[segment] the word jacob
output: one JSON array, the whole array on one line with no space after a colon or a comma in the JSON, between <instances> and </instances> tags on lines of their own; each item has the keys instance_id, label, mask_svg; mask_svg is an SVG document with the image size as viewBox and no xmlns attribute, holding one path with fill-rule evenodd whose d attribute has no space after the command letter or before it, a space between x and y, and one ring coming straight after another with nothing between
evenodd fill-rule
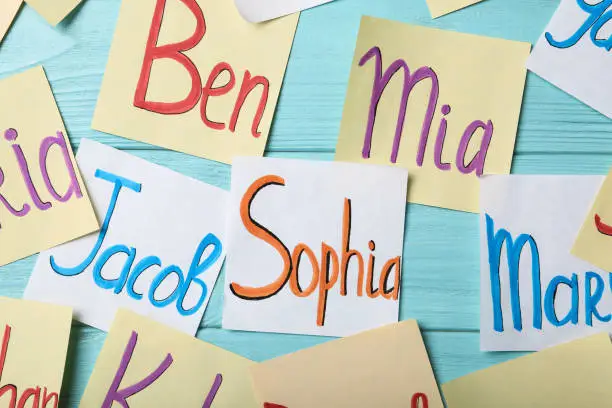
<instances>
[{"instance_id":1,"label":"the word jacob","mask_svg":"<svg viewBox=\"0 0 612 408\"><path fill-rule=\"evenodd\" d=\"M227 163L237 154L259 155L263 153L278 97L297 22L297 15L287 16L262 25L248 23L239 14L233 1L199 0L147 0L136 2L124 0L93 124L96 129ZM135 56L126 59L125 55Z\"/></svg>"},{"instance_id":2,"label":"the word jacob","mask_svg":"<svg viewBox=\"0 0 612 408\"><path fill-rule=\"evenodd\" d=\"M260 160L238 159L233 168L233 206L231 215L230 242L239 243L228 263L224 328L259 329L266 331L306 332L312 334L344 334L362 327L370 327L397 320L397 310L401 279L401 255L406 187L401 184L407 181L405 171L347 164L318 163L286 160ZM276 308L298 310L297 317L289 316L281 322L271 316ZM316 202L310 194L315 187L327 199ZM387 197L382 205L375 197ZM253 319L253 315L261 315L261 320Z\"/></svg>"},{"instance_id":3,"label":"the word jacob","mask_svg":"<svg viewBox=\"0 0 612 408\"><path fill-rule=\"evenodd\" d=\"M42 253L37 262L25 294L27 298L72 305L75 309L75 316L78 320L104 330L108 329L118 306L128 307L192 335L197 330L225 256L223 243L225 202L228 194L221 189L198 181L101 144L85 140L81 143L77 160L85 178L97 212L103 220L99 232Z\"/></svg>"}]
</instances>

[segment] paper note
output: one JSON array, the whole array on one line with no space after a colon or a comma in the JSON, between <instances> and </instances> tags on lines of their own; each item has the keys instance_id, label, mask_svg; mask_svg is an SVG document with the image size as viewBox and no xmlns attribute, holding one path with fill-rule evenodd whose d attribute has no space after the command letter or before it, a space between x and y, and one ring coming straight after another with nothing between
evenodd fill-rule
<instances>
[{"instance_id":1,"label":"paper note","mask_svg":"<svg viewBox=\"0 0 612 408\"><path fill-rule=\"evenodd\" d=\"M72 320L71 308L62 306L4 298L0 298L0 394L3 398L3 406L54 408L58 407Z\"/></svg>"},{"instance_id":2,"label":"paper note","mask_svg":"<svg viewBox=\"0 0 612 408\"><path fill-rule=\"evenodd\" d=\"M329 342L255 365L251 369L255 391L261 406L264 402L290 408L341 407L362 408L381 407L443 408L442 401L416 320L409 320Z\"/></svg>"},{"instance_id":3,"label":"paper note","mask_svg":"<svg viewBox=\"0 0 612 408\"><path fill-rule=\"evenodd\" d=\"M573 242L603 180L601 176L512 176L486 176L481 183L481 349L488 351L513 350L536 350L598 332L612 330L612 298L608 273L596 268L570 254Z\"/></svg>"},{"instance_id":4,"label":"paper note","mask_svg":"<svg viewBox=\"0 0 612 408\"><path fill-rule=\"evenodd\" d=\"M602 186L597 195L594 203L587 215L571 250L572 254L606 271L612 271L612 254L609 250L612 242L612 170L605 179Z\"/></svg>"},{"instance_id":5,"label":"paper note","mask_svg":"<svg viewBox=\"0 0 612 408\"><path fill-rule=\"evenodd\" d=\"M0 81L0 95L5 95L0 110L0 261L1 266L97 230L99 226L86 190L75 162L64 125L42 67L37 67Z\"/></svg>"},{"instance_id":6,"label":"paper note","mask_svg":"<svg viewBox=\"0 0 612 408\"><path fill-rule=\"evenodd\" d=\"M529 50L529 44L421 27L363 16L351 72L336 153L336 160L391 165L409 168L411 176L408 198L411 202L478 213L478 179L483 174L506 174L510 170L526 72L524 66Z\"/></svg>"},{"instance_id":7,"label":"paper note","mask_svg":"<svg viewBox=\"0 0 612 408\"><path fill-rule=\"evenodd\" d=\"M287 15L333 1L334 0L235 0L236 7L240 13L247 21L256 23L274 19L283 16Z\"/></svg>"},{"instance_id":8,"label":"paper note","mask_svg":"<svg viewBox=\"0 0 612 408\"><path fill-rule=\"evenodd\" d=\"M189 336L127 310L120 309L112 325L80 403L81 408L121 406L133 408L166 407L238 407L242 408L257 407L248 370L253 365L251 361L198 339Z\"/></svg>"},{"instance_id":9,"label":"paper note","mask_svg":"<svg viewBox=\"0 0 612 408\"><path fill-rule=\"evenodd\" d=\"M407 177L407 170L390 167L297 160L243 157L234 159L228 221L228 256L226 268L225 299L223 325L225 329L334 336L345 336L398 321Z\"/></svg>"},{"instance_id":10,"label":"paper note","mask_svg":"<svg viewBox=\"0 0 612 408\"><path fill-rule=\"evenodd\" d=\"M436 18L477 3L478 3L484 0L427 0L427 2L432 18Z\"/></svg>"},{"instance_id":11,"label":"paper note","mask_svg":"<svg viewBox=\"0 0 612 408\"><path fill-rule=\"evenodd\" d=\"M101 231L42 253L38 259L24 296L30 299L42 300L75 307L75 319L107 332L119 306L128 308L192 335L196 333L226 254L223 243L228 192L198 181L91 140L82 139L77 158L102 226Z\"/></svg>"},{"instance_id":12,"label":"paper note","mask_svg":"<svg viewBox=\"0 0 612 408\"><path fill-rule=\"evenodd\" d=\"M527 68L559 88L612 119L612 100L608 97L612 92L612 85L604 80L612 68L612 61L609 54L612 47L612 37L610 37L609 22L612 17L612 1L562 0L556 12L540 38L527 62Z\"/></svg>"},{"instance_id":13,"label":"paper note","mask_svg":"<svg viewBox=\"0 0 612 408\"><path fill-rule=\"evenodd\" d=\"M3 4L0 5L0 43L11 26L12 22L21 6L23 0L3 0Z\"/></svg>"},{"instance_id":14,"label":"paper note","mask_svg":"<svg viewBox=\"0 0 612 408\"><path fill-rule=\"evenodd\" d=\"M299 16L293 15L260 25L252 24L242 19L232 0L183 0L179 1L151 0L132 1L123 0L118 23L92 125L94 129L206 158L227 163L236 155L262 155L266 144Z\"/></svg>"},{"instance_id":15,"label":"paper note","mask_svg":"<svg viewBox=\"0 0 612 408\"><path fill-rule=\"evenodd\" d=\"M612 398L612 391L609 386L609 380L612 376L612 347L608 333L603 333L551 348L476 372L442 385L442 390L449 408L508 408L523 407L527 408L556 407L608 407Z\"/></svg>"},{"instance_id":16,"label":"paper note","mask_svg":"<svg viewBox=\"0 0 612 408\"><path fill-rule=\"evenodd\" d=\"M66 16L71 13L82 0L25 0L27 4L36 10L50 24L54 26L61 22Z\"/></svg>"}]
</instances>

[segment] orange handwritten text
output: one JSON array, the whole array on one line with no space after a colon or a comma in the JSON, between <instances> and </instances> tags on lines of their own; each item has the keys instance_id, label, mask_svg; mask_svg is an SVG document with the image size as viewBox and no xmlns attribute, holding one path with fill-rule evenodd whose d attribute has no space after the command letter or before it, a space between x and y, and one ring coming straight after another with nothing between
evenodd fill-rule
<instances>
[{"instance_id":1,"label":"orange handwritten text","mask_svg":"<svg viewBox=\"0 0 612 408\"><path fill-rule=\"evenodd\" d=\"M24 408L29 402L28 408L47 408L47 404L52 404L48 407L57 408L59 399L58 393L54 392L49 393L45 386L42 390L42 406L41 403L41 386L27 388L19 397L17 386L13 384L7 384L0 387L0 399L10 397L8 408ZM7 325L5 327L0 356L0 385L2 382L2 376L6 359L8 352L8 348L11 332L11 326Z\"/></svg>"},{"instance_id":2,"label":"orange handwritten text","mask_svg":"<svg viewBox=\"0 0 612 408\"><path fill-rule=\"evenodd\" d=\"M397 256L387 261L382 268L377 288L374 287L375 243L372 239L368 243L370 252L366 267L363 255L358 251L350 248L352 201L345 197L342 228L342 247L339 253L326 243L322 241L319 261L315 252L306 244L298 243L291 252L284 243L272 232L252 218L250 210L252 202L259 191L270 186L285 186L284 178L274 175L269 175L256 180L247 190L242 199L240 206L240 214L242 222L249 233L264 241L277 251L283 262L283 269L276 280L267 285L259 287L246 287L232 281L230 289L234 295L246 300L262 300L273 296L280 292L288 283L293 294L298 297L307 297L317 292L318 299L317 326L324 326L328 292L339 282L340 295L347 296L348 270L351 259L357 264L357 276L356 293L359 298L365 294L370 298L381 298L397 301L399 293L401 266L401 257ZM309 285L304 289L299 282L299 265L306 258L312 266L312 278ZM393 287L388 287L392 275Z\"/></svg>"}]
</instances>

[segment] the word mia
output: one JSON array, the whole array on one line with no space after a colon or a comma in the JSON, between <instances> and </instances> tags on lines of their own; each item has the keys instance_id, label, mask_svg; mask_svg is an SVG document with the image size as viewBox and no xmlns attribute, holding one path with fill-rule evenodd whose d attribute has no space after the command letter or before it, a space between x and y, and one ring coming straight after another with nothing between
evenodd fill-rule
<instances>
[{"instance_id":1,"label":"the word mia","mask_svg":"<svg viewBox=\"0 0 612 408\"><path fill-rule=\"evenodd\" d=\"M521 234L515 238L505 229L495 229L494 219L489 215L485 213L488 256L493 314L493 329L497 332L504 332L503 313L501 301L502 293L500 279L502 252L505 245L508 268L509 296L512 316L513 328L520 333L523 329L521 295L519 287L519 264L525 248L529 248L531 257L531 268L529 276L531 280L531 297L533 304L532 328L542 330L543 315L552 326L559 327L571 324L576 326L579 322L579 301L583 301L584 320L587 326L592 326L594 318L601 322L610 322L612 317L610 313L603 315L598 311L598 304L601 300L606 286L604 279L597 273L588 270L584 275L584 290L581 296L578 276L575 272L569 277L562 275L554 276L544 288L541 281L540 260L540 254L535 238L528 234ZM568 290L571 297L571 303L569 310L559 311L555 301L559 291L564 289ZM612 273L609 278L612 282Z\"/></svg>"},{"instance_id":2,"label":"the word mia","mask_svg":"<svg viewBox=\"0 0 612 408\"><path fill-rule=\"evenodd\" d=\"M46 211L52 208L54 202L61 203L69 201L73 196L78 199L83 196L63 133L60 131L56 132L56 136L45 137L40 144L37 158L39 166L38 170L32 170L24 152L17 139L19 135L17 129L10 128L4 131L3 138L10 146L19 169L20 175L31 202L19 203L12 202L2 194L1 189L6 181L6 175L0 166L0 202L9 213L17 217L24 217L30 213L34 207L41 211ZM65 192L58 192L51 179L47 162L50 151L53 146L57 146L62 154L70 182ZM36 186L33 180L32 171L39 171L47 191L52 199L44 199L40 192L40 186ZM16 175L11 175L11 179L16 178ZM0 147L6 149L6 145Z\"/></svg>"},{"instance_id":3,"label":"the word mia","mask_svg":"<svg viewBox=\"0 0 612 408\"><path fill-rule=\"evenodd\" d=\"M151 282L147 295L148 300L154 307L163 308L174 303L179 314L186 316L196 313L204 303L208 293L207 284L199 277L219 259L222 253L222 245L217 236L211 233L204 236L197 248L186 276L179 265L169 265L162 268L162 260L157 256L151 255L141 258L137 263L137 248L123 244L116 244L109 247L98 255L106 237L121 190L125 188L136 193L140 193L142 185L126 178L98 169L94 176L115 185L104 221L95 244L91 251L80 264L71 267L61 266L53 255L49 258L50 265L53 271L60 275L68 277L76 276L84 272L89 265L93 264L93 281L102 289L111 290L117 295L125 289L128 296L136 300L141 300L145 294L135 290L136 283L144 272L152 268L161 268ZM121 272L118 277L110 279L104 277L102 273L103 267L115 256L121 256L125 258ZM177 283L172 293L164 298L156 296L157 289L171 276L176 277ZM183 303L191 285L197 285L201 290L199 299L191 308L184 308ZM212 246L212 251L206 251Z\"/></svg>"},{"instance_id":4,"label":"the word mia","mask_svg":"<svg viewBox=\"0 0 612 408\"><path fill-rule=\"evenodd\" d=\"M322 241L320 261L312 248L300 242L291 250L272 232L252 218L250 209L255 196L263 189L272 186L285 186L285 179L275 175L268 175L258 179L248 188L241 201L240 214L243 224L249 233L265 242L277 251L283 262L283 269L276 280L265 286L259 287L246 287L236 282L230 283L230 290L235 296L247 300L259 300L271 297L280 292L288 282L292 293L298 297L307 297L317 292L318 299L317 326L324 326L328 292L339 282L341 296L347 296L348 267L351 260L357 261L358 269L356 290L358 298L363 296L364 291L369 298L379 298L397 301L400 287L401 257L395 257L387 261L382 267L377 289L374 284L375 242L370 239L368 246L371 252L367 264L367 276L365 267L364 256L358 251L350 248L350 240L352 203L350 199L345 199L342 232L342 247L339 253L326 243ZM302 288L299 282L299 267L304 255L312 267L312 280L306 288ZM393 286L389 287L390 277Z\"/></svg>"},{"instance_id":5,"label":"the word mia","mask_svg":"<svg viewBox=\"0 0 612 408\"><path fill-rule=\"evenodd\" d=\"M373 59L375 74L362 153L364 159L369 159L378 106L386 88L397 73L403 73L403 87L393 144L390 159L393 164L397 162L409 98L415 86L423 81L430 82L430 92L416 156L416 163L420 168L423 164L433 120L438 104L440 89L440 80L432 67L420 67L412 73L406 61L402 59L394 60L383 73L382 53L379 47L375 46L365 53L358 63L361 68ZM492 121L475 120L468 124L463 133L456 154L455 166L462 174L469 174L475 172L478 177L483 174L487 152L495 129ZM441 108L442 117L438 129L434 147L434 164L440 171L451 171L451 163L442 161L442 157L447 129L447 118L452 109L450 105L444 103ZM467 164L466 157L471 140L481 130L483 134L479 150Z\"/></svg>"}]
</instances>

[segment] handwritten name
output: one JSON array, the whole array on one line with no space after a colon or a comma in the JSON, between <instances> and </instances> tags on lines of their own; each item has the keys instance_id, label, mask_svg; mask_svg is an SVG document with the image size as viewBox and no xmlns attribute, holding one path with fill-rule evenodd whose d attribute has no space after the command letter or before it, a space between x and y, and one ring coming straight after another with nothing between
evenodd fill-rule
<instances>
[{"instance_id":1,"label":"handwritten name","mask_svg":"<svg viewBox=\"0 0 612 408\"><path fill-rule=\"evenodd\" d=\"M78 199L82 197L82 194L63 133L58 131L55 136L50 136L43 139L39 147L38 161L40 174L44 182L47 191L56 202L63 203L69 201L73 196ZM4 140L9 143L20 171L24 185L34 206L41 211L46 211L52 208L52 201L45 201L42 197L33 181L29 164L23 151L17 140L19 135L17 129L9 128L4 133ZM62 153L70 181L66 191L62 195L57 191L50 178L47 161L50 150L53 146L57 146ZM18 217L24 217L29 214L32 209L31 203L15 204L10 202L0 191L0 202L8 211L12 215ZM0 166L0 190L6 181L3 169Z\"/></svg>"},{"instance_id":2,"label":"handwritten name","mask_svg":"<svg viewBox=\"0 0 612 408\"><path fill-rule=\"evenodd\" d=\"M16 385L12 384L7 384L0 387L0 400L5 396L10 396L10 401L8 407L13 408L25 408L26 404L32 404L27 408L46 408L49 403L51 408L58 408L59 397L57 392L48 392L47 386L41 388L40 386L26 388L20 396ZM0 383L1 385L6 359L8 354L8 350L12 327L6 324L3 336L2 347L0 354ZM42 406L41 403L41 396L42 398Z\"/></svg>"},{"instance_id":3,"label":"handwritten name","mask_svg":"<svg viewBox=\"0 0 612 408\"><path fill-rule=\"evenodd\" d=\"M156 6L151 25L140 75L134 96L134 107L165 115L183 114L193 109L201 99L200 115L202 121L209 129L222 130L227 126L225 122L212 120L207 111L207 105L212 97L221 97L232 91L236 84L236 76L231 65L226 62L220 62L214 66L209 75L204 87L197 66L185 53L198 45L205 36L207 28L203 12L196 0L180 0L192 12L196 25L193 35L181 42L158 45L158 40L167 0L158 0ZM174 102L150 101L146 99L153 63L157 59L170 59L181 65L187 72L191 79L191 89L183 100ZM261 133L258 128L266 107L270 84L266 77L257 75L252 76L249 70L245 70L242 80L229 121L228 129L233 133L236 129L241 110L249 94L258 86L262 89L259 104L254 116L251 128L252 137L259 137ZM215 82L225 73L229 75L229 79L224 85L214 86Z\"/></svg>"},{"instance_id":4,"label":"handwritten name","mask_svg":"<svg viewBox=\"0 0 612 408\"><path fill-rule=\"evenodd\" d=\"M237 297L247 300L262 300L273 296L280 292L288 282L292 293L298 297L308 297L318 290L317 326L324 326L328 292L340 281L340 295L347 296L348 265L352 258L358 263L357 288L357 297L363 296L364 291L369 298L381 298L397 301L399 292L401 268L401 256L393 258L385 263L381 271L378 288L374 287L375 242L371 240L368 245L371 252L367 264L367 277L365 270L364 256L358 251L350 248L351 214L352 201L345 198L344 205L342 236L342 249L339 254L329 245L322 241L321 246L321 257L319 262L314 251L304 243L297 244L292 251L272 232L252 218L250 208L258 192L270 186L285 186L285 179L275 175L268 175L258 179L248 188L241 201L240 214L243 224L249 233L264 241L277 251L283 262L283 270L275 281L263 287L245 287L233 281L230 285L230 290ZM304 254L308 260L313 272L311 281L307 288L302 288L299 282L299 268ZM389 288L388 282L393 273L393 286Z\"/></svg>"},{"instance_id":5,"label":"handwritten name","mask_svg":"<svg viewBox=\"0 0 612 408\"><path fill-rule=\"evenodd\" d=\"M196 250L187 274L177 265L170 265L161 269L151 282L148 293L148 300L155 307L162 308L174 303L178 312L182 315L187 316L196 313L205 301L208 291L207 284L198 277L212 266L220 258L222 251L222 245L219 239L213 234L209 233L201 241ZM103 289L112 290L116 295L126 289L127 295L136 300L143 299L143 293L137 293L134 287L141 274L152 267L162 267L162 260L158 257L153 255L144 257L134 266L138 249L122 244L118 244L109 247L100 254L93 268L93 278L96 285ZM95 174L96 177L114 184L114 188L104 221L95 244L88 256L79 265L72 267L64 267L59 265L54 256L50 256L50 265L53 271L60 275L69 277L79 275L94 261L104 242L120 193L124 187L136 193L141 193L141 184L125 178L98 169ZM122 254L126 257L119 276L114 279L108 279L102 276L103 267L112 257ZM163 299L158 299L155 295L160 285L172 274L177 278L177 285L171 294ZM183 308L184 298L192 285L200 286L201 292L199 300L195 305L188 309ZM213 248L203 260L202 258L209 247Z\"/></svg>"},{"instance_id":6,"label":"handwritten name","mask_svg":"<svg viewBox=\"0 0 612 408\"><path fill-rule=\"evenodd\" d=\"M550 45L557 48L564 49L574 46L579 41L583 38L586 33L590 31L590 40L596 46L608 50L612 49L612 36L605 38L600 38L598 34L605 24L612 19L612 11L606 11L612 4L612 0L603 0L598 3L590 4L583 0L576 0L579 7L588 14L584 23L579 27L575 33L565 40L561 41L555 40L550 32L545 32L545 38Z\"/></svg>"},{"instance_id":7,"label":"handwritten name","mask_svg":"<svg viewBox=\"0 0 612 408\"><path fill-rule=\"evenodd\" d=\"M174 361L171 353L168 353L161 363L149 374L139 381L129 386L119 389L120 385L129 365L137 344L138 336L137 331L132 332L116 373L103 402L100 408L111 408L115 402L124 407L129 407L128 399L134 395L143 391L150 386L156 381L170 368ZM212 386L203 403L202 408L210 408L222 384L223 379L221 374L217 374L214 379Z\"/></svg>"},{"instance_id":8,"label":"handwritten name","mask_svg":"<svg viewBox=\"0 0 612 408\"><path fill-rule=\"evenodd\" d=\"M592 326L595 319L601 322L610 322L612 317L610 313L603 315L598 311L598 305L604 294L606 284L603 277L592 271L587 271L584 276L584 290L581 298L578 275L574 273L569 277L562 275L554 276L547 285L542 296L543 286L541 281L540 256L536 241L532 235L522 234L515 238L505 229L495 230L494 219L486 213L486 227L493 313L493 329L497 332L504 332L503 315L501 300L502 295L500 281L501 253L505 244L509 278L510 303L514 330L521 332L523 329L522 308L525 300L521 301L519 285L519 265L521 256L525 247L529 246L531 258L531 277L532 327L538 330L542 330L543 311L545 317L550 324L556 327L579 324L579 303L582 297L584 316L584 321L588 326ZM563 288L568 290L571 297L571 304L568 311L559 311L555 302L558 292ZM612 282L612 272L608 276Z\"/></svg>"},{"instance_id":9,"label":"handwritten name","mask_svg":"<svg viewBox=\"0 0 612 408\"><path fill-rule=\"evenodd\" d=\"M369 159L378 105L387 86L393 77L401 70L404 74L403 88L395 134L390 159L391 163L397 162L408 102L410 95L417 84L427 79L431 80L431 86L427 108L424 119L416 159L416 163L419 167L423 166L424 159L431 127L438 102L439 92L439 78L433 69L429 67L421 67L412 74L406 62L402 59L395 60L383 73L382 60L382 53L379 47L375 46L365 53L359 62L360 67L364 66L369 60L374 59L375 67L375 76L372 90L369 114L362 153L364 159ZM494 132L493 123L490 119L486 123L480 120L475 120L466 127L459 144L456 154L455 166L462 174L469 174L475 172L478 177L483 174L487 152ZM439 170L446 171L451 170L451 163L443 162L442 157L447 127L447 117L451 112L451 106L446 104L441 107L442 118L439 126L434 148L434 164ZM480 148L469 163L465 163L467 151L471 141L479 129L483 131Z\"/></svg>"}]
</instances>

